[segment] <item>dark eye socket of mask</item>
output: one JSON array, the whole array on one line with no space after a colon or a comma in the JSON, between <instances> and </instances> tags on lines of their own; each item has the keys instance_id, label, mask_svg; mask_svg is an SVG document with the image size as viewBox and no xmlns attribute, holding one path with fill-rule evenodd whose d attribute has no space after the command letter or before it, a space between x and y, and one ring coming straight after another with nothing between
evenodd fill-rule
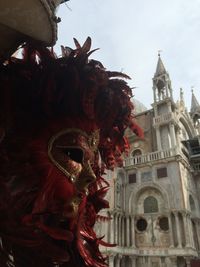
<instances>
[{"instance_id":1,"label":"dark eye socket of mask","mask_svg":"<svg viewBox=\"0 0 200 267\"><path fill-rule=\"evenodd\" d=\"M72 160L78 163L82 163L83 161L83 151L79 148L63 148L64 153Z\"/></svg>"}]
</instances>

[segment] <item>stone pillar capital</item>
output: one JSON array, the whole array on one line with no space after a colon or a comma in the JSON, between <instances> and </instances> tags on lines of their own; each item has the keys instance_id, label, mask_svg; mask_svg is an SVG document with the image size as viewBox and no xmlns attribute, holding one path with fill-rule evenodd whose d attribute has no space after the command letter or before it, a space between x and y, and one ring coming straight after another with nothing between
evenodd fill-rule
<instances>
[{"instance_id":1,"label":"stone pillar capital","mask_svg":"<svg viewBox=\"0 0 200 267\"><path fill-rule=\"evenodd\" d=\"M187 211L185 210L181 211L181 212L184 218L185 217L187 216Z\"/></svg>"}]
</instances>

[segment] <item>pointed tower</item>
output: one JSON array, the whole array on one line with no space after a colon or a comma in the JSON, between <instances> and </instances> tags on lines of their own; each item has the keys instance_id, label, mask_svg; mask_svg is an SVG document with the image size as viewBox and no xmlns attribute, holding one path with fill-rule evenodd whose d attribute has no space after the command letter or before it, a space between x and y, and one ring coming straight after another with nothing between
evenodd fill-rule
<instances>
[{"instance_id":1,"label":"pointed tower","mask_svg":"<svg viewBox=\"0 0 200 267\"><path fill-rule=\"evenodd\" d=\"M154 102L162 101L163 100L167 98L169 98L173 99L172 92L171 83L169 75L165 68L159 53L158 56L158 60L155 74L154 75L153 82L154 98Z\"/></svg>"},{"instance_id":2,"label":"pointed tower","mask_svg":"<svg viewBox=\"0 0 200 267\"><path fill-rule=\"evenodd\" d=\"M191 107L190 112L192 119L195 115L196 116L200 118L200 107L199 103L196 98L194 94L194 92L192 88L192 92Z\"/></svg>"},{"instance_id":3,"label":"pointed tower","mask_svg":"<svg viewBox=\"0 0 200 267\"><path fill-rule=\"evenodd\" d=\"M193 88L192 90L192 95L191 104L190 115L193 121L193 123L195 127L198 131L198 135L200 132L200 107L199 103L196 98L194 94Z\"/></svg>"},{"instance_id":4,"label":"pointed tower","mask_svg":"<svg viewBox=\"0 0 200 267\"><path fill-rule=\"evenodd\" d=\"M176 141L176 131L175 126L179 124L176 122L175 108L175 104L173 100L172 88L171 83L170 76L166 70L162 60L159 52L158 56L158 60L157 64L156 71L153 78L153 85L154 101L153 105L154 111L154 119L153 123L156 130L157 150L164 150L175 147L177 142Z\"/></svg>"}]
</instances>

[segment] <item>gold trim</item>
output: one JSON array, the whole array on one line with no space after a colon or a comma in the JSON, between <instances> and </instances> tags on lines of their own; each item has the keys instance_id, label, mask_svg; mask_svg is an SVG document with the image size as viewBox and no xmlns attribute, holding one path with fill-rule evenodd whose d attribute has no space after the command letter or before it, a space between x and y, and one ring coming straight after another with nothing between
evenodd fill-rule
<instances>
[{"instance_id":1,"label":"gold trim","mask_svg":"<svg viewBox=\"0 0 200 267\"><path fill-rule=\"evenodd\" d=\"M85 132L77 128L67 128L69 129L64 129L59 132L51 137L48 144L48 155L50 159L55 165L58 169L62 171L66 176L68 176L73 184L76 180L76 177L72 174L71 174L55 160L51 153L53 144L57 138L58 139L61 136L65 134L72 133L77 133L83 136L87 139L89 147L93 152L96 152L98 150L99 140L99 130L94 131L91 135L89 135ZM73 146L66 146L68 147L72 147L73 149ZM79 147L82 151L83 149ZM77 146L76 147L77 149Z\"/></svg>"}]
</instances>

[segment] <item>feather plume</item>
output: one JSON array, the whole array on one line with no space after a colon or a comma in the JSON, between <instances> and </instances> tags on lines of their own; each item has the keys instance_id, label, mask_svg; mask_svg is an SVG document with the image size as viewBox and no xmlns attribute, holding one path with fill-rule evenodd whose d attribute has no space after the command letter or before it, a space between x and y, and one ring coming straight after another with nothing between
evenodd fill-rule
<instances>
[{"instance_id":1,"label":"feather plume","mask_svg":"<svg viewBox=\"0 0 200 267\"><path fill-rule=\"evenodd\" d=\"M52 267L57 263L64 267L107 267L106 260L99 251L99 245L112 246L97 237L93 229L96 220L110 220L97 214L104 208L109 208L109 204L104 198L110 186L103 176L106 169L113 169L117 166L122 166L124 152L127 153L129 146L128 142L124 135L128 127L137 135L142 136L142 129L134 122L133 112L134 108L131 101L132 91L125 80L129 79L128 75L114 71L107 71L100 61L89 60L89 56L96 50L91 50L91 38L88 37L83 46L74 38L75 50L61 45L62 57L57 57L53 50L48 49L35 43L28 43L23 45L23 59L10 58L7 63L0 66L0 111L4 116L0 115L0 235L2 242L0 249L0 267ZM60 229L61 222L56 219L64 212L70 214L70 201L77 193L76 189L65 175L52 164L48 157L47 150L49 139L59 131L68 127L78 127L89 134L98 129L100 133L100 141L98 147L98 153L93 167L97 180L89 186L89 195L82 198L81 202L78 207L78 215L70 218ZM98 160L101 156L101 166Z\"/></svg>"}]
</instances>

